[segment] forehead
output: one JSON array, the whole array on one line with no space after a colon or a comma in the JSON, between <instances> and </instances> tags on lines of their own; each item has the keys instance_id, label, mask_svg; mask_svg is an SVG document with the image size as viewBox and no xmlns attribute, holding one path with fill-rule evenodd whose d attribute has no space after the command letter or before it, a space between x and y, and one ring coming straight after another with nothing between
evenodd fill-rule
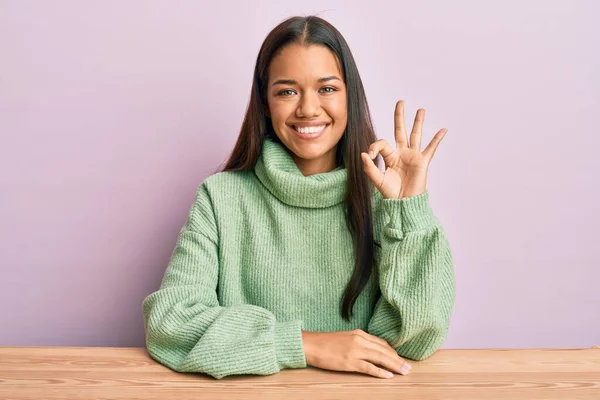
<instances>
[{"instance_id":1,"label":"forehead","mask_svg":"<svg viewBox=\"0 0 600 400\"><path fill-rule=\"evenodd\" d=\"M294 44L286 47L279 51L271 61L269 68L269 80L272 81L276 79L293 79L299 82L303 80L307 81L316 80L326 76L337 75L342 79L340 67L337 59L333 52L324 46L311 45L307 46Z\"/></svg>"}]
</instances>

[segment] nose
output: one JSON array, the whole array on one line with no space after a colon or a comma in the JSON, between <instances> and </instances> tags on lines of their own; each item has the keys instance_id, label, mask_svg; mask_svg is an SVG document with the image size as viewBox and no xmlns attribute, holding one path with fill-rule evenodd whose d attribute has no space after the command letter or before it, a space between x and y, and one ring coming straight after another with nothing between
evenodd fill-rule
<instances>
[{"instance_id":1,"label":"nose","mask_svg":"<svg viewBox=\"0 0 600 400\"><path fill-rule=\"evenodd\" d=\"M310 118L314 116L319 116L321 112L320 100L317 94L311 91L309 91L304 94L301 97L296 110L296 117L301 118Z\"/></svg>"}]
</instances>

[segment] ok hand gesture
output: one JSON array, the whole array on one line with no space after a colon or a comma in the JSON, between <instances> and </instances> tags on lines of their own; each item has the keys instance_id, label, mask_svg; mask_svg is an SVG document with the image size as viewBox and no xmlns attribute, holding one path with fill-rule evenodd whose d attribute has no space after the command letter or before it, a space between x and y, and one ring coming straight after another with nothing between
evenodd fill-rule
<instances>
[{"instance_id":1,"label":"ok hand gesture","mask_svg":"<svg viewBox=\"0 0 600 400\"><path fill-rule=\"evenodd\" d=\"M423 193L426 189L427 172L433 156L439 144L447 132L444 128L439 130L423 152L420 151L425 110L421 108L417 111L410 138L409 144L404 121L404 101L400 100L396 104L394 125L395 131L396 149L392 148L385 140L381 139L371 144L367 153L361 153L365 172L385 198L402 198L414 196ZM380 152L384 160L386 169L383 173L373 161Z\"/></svg>"}]
</instances>

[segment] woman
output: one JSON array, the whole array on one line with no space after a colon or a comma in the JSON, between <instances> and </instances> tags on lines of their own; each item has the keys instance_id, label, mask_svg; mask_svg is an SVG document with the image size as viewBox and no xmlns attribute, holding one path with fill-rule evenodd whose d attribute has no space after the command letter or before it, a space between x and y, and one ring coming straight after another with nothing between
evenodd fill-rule
<instances>
[{"instance_id":1,"label":"woman","mask_svg":"<svg viewBox=\"0 0 600 400\"><path fill-rule=\"evenodd\" d=\"M451 251L446 237L429 204L426 180L429 163L446 130L440 130L424 151L420 151L424 110L418 110L409 143L404 124L403 101L395 105L395 147L375 137L361 80L348 45L338 31L325 20L313 16L289 18L273 29L262 45L256 62L251 97L238 141L223 171L207 178L199 187L159 290L148 296L143 303L147 349L152 358L178 372L202 372L217 378L237 374L271 375L285 368L303 368L308 365L331 370L359 372L383 378L392 376L392 372L407 374L411 367L405 359L421 360L433 354L444 342L454 302L454 277ZM388 169L382 173L373 161L380 153Z\"/></svg>"}]
</instances>

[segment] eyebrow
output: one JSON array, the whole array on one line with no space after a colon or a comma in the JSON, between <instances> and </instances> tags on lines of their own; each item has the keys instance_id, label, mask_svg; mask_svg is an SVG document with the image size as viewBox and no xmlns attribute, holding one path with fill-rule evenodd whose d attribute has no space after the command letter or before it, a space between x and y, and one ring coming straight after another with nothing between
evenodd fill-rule
<instances>
[{"instance_id":1,"label":"eyebrow","mask_svg":"<svg viewBox=\"0 0 600 400\"><path fill-rule=\"evenodd\" d=\"M274 86L278 84L295 85L298 83L294 80L290 79L278 79L271 85ZM336 76L327 76L329 77L324 77L319 79L318 81L319 83L334 80L342 80Z\"/></svg>"}]
</instances>

